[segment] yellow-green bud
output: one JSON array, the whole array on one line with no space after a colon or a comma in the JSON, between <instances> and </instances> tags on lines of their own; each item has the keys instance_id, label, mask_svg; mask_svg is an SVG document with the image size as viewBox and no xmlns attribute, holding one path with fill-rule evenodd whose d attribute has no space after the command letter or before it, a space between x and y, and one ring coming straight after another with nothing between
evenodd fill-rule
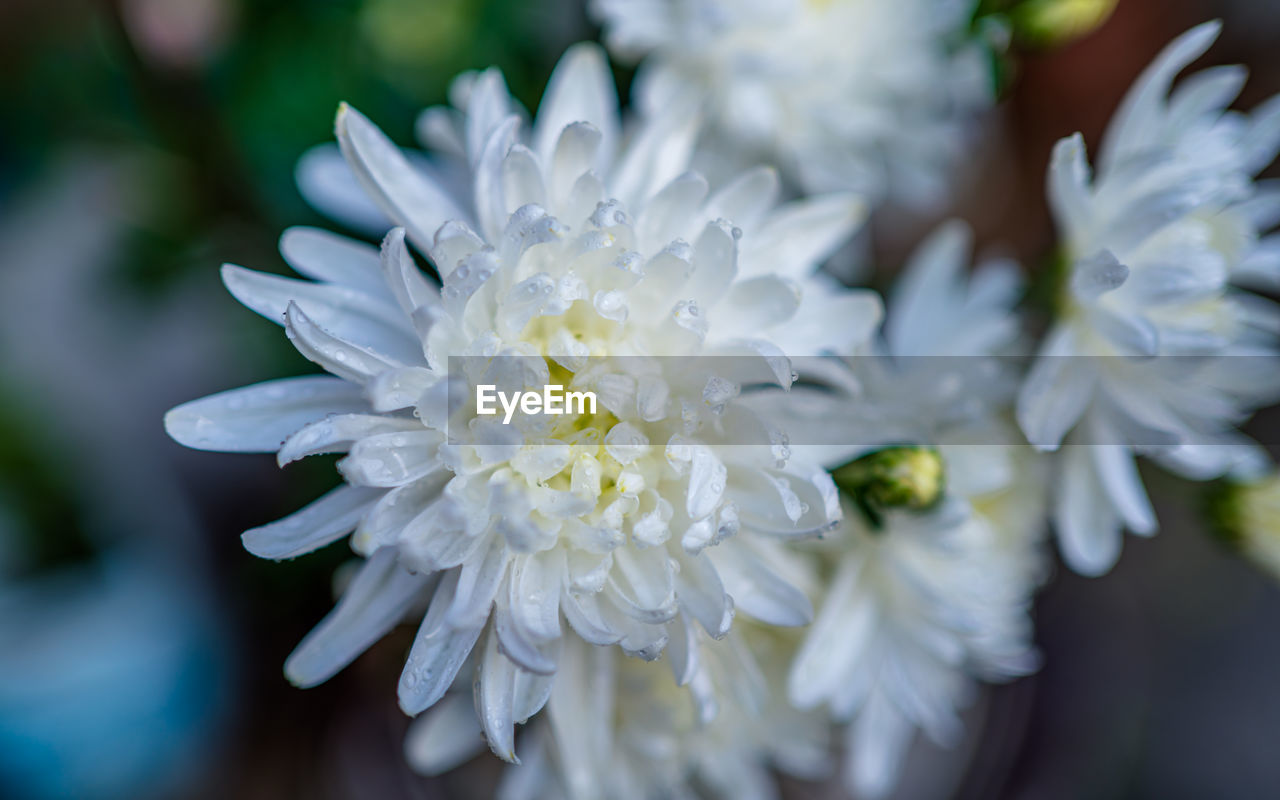
<instances>
[{"instance_id":1,"label":"yellow-green bud","mask_svg":"<svg viewBox=\"0 0 1280 800\"><path fill-rule=\"evenodd\" d=\"M923 511L932 508L941 499L945 489L945 468L941 456L936 449L922 446L895 446L870 453L838 468L832 474L837 486L852 497L874 526L880 526L882 512L890 510Z\"/></svg>"},{"instance_id":2,"label":"yellow-green bud","mask_svg":"<svg viewBox=\"0 0 1280 800\"><path fill-rule=\"evenodd\" d=\"M1214 487L1209 499L1209 517L1214 531L1220 539L1280 579L1280 472L1258 480L1247 482L1226 481Z\"/></svg>"},{"instance_id":3,"label":"yellow-green bud","mask_svg":"<svg viewBox=\"0 0 1280 800\"><path fill-rule=\"evenodd\" d=\"M1086 35L1101 26L1114 10L1118 0L1025 0L1014 7L1010 12L1010 18L1013 24L1015 35L1032 44L1045 47L1062 45Z\"/></svg>"}]
</instances>

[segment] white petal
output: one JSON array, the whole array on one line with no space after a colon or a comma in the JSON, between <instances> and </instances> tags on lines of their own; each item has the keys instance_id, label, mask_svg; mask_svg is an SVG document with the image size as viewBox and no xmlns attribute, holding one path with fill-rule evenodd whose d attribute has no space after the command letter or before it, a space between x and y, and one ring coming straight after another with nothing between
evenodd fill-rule
<instances>
[{"instance_id":1,"label":"white petal","mask_svg":"<svg viewBox=\"0 0 1280 800\"><path fill-rule=\"evenodd\" d=\"M296 226L285 230L280 239L279 248L286 262L297 272L315 280L342 285L379 299L391 299L380 276L377 251L367 243L332 233L323 229Z\"/></svg>"},{"instance_id":2,"label":"white petal","mask_svg":"<svg viewBox=\"0 0 1280 800\"><path fill-rule=\"evenodd\" d=\"M870 290L850 290L809 279L800 283L802 293L799 309L786 324L770 332L771 338L791 357L831 354L850 356L856 354L861 346L868 342L884 318L884 309L879 295Z\"/></svg>"},{"instance_id":3,"label":"white petal","mask_svg":"<svg viewBox=\"0 0 1280 800\"><path fill-rule=\"evenodd\" d=\"M475 687L476 704L482 727L490 748L499 758L512 763L519 763L514 750L514 697L517 667L497 649L497 636L492 633L488 636Z\"/></svg>"},{"instance_id":4,"label":"white petal","mask_svg":"<svg viewBox=\"0 0 1280 800\"><path fill-rule=\"evenodd\" d=\"M1071 287L1073 294L1079 299L1086 302L1091 301L1108 292L1114 291L1124 284L1129 276L1129 268L1118 261L1111 252L1104 250L1090 256L1079 260L1072 266Z\"/></svg>"},{"instance_id":5,"label":"white petal","mask_svg":"<svg viewBox=\"0 0 1280 800\"><path fill-rule=\"evenodd\" d=\"M1156 140L1160 111L1173 79L1181 70L1207 51L1221 31L1221 21L1211 21L1193 28L1170 43L1144 71L1127 94L1113 118L1103 139L1100 162L1104 170L1110 171L1120 164L1121 160L1132 155Z\"/></svg>"},{"instance_id":6,"label":"white petal","mask_svg":"<svg viewBox=\"0 0 1280 800\"><path fill-rule=\"evenodd\" d=\"M545 650L549 649L532 640L523 626L514 620L506 597L500 591L495 603L493 617L493 633L497 638L499 650L519 668L540 675L553 675L556 668L555 660Z\"/></svg>"},{"instance_id":7,"label":"white petal","mask_svg":"<svg viewBox=\"0 0 1280 800\"><path fill-rule=\"evenodd\" d=\"M882 693L875 693L857 721L848 743L846 787L855 796L876 800L888 796L897 784L915 728Z\"/></svg>"},{"instance_id":8,"label":"white petal","mask_svg":"<svg viewBox=\"0 0 1280 800\"><path fill-rule=\"evenodd\" d=\"M557 674L542 675L518 670L513 699L513 715L518 724L525 723L545 706L548 701Z\"/></svg>"},{"instance_id":9,"label":"white petal","mask_svg":"<svg viewBox=\"0 0 1280 800\"><path fill-rule=\"evenodd\" d=\"M599 174L605 174L607 165L612 158L618 137L618 98L603 50L598 45L583 43L570 47L561 58L548 82L536 119L533 131L533 147L545 164L550 162L553 150L565 128L574 122L589 122L599 130L602 140L598 159L593 166Z\"/></svg>"},{"instance_id":10,"label":"white petal","mask_svg":"<svg viewBox=\"0 0 1280 800\"><path fill-rule=\"evenodd\" d=\"M938 348L940 338L936 327L941 321L941 316L955 300L960 275L965 266L972 243L972 230L962 222L954 220L937 228L915 251L896 282L888 306L884 334L892 353L902 355L930 355L929 348Z\"/></svg>"},{"instance_id":11,"label":"white petal","mask_svg":"<svg viewBox=\"0 0 1280 800\"><path fill-rule=\"evenodd\" d=\"M420 313L420 309L440 307L441 301L439 289L427 280L409 253L405 240L404 228L394 228L384 238L380 255L380 271L395 300L408 318L413 320L418 336L424 339L429 331L429 325L425 325L431 318Z\"/></svg>"},{"instance_id":12,"label":"white petal","mask_svg":"<svg viewBox=\"0 0 1280 800\"><path fill-rule=\"evenodd\" d=\"M695 555L682 554L678 557L681 568L675 575L675 587L678 600L683 611L697 621L711 637L720 638L728 632L734 615L733 601L728 595L712 562L703 552Z\"/></svg>"},{"instance_id":13,"label":"white petal","mask_svg":"<svg viewBox=\"0 0 1280 800\"><path fill-rule=\"evenodd\" d=\"M875 604L870 597L857 597L860 561L853 557L845 557L839 565L819 614L794 660L788 677L787 690L789 701L801 710L813 708L834 695L849 679L849 671L875 633L878 621Z\"/></svg>"},{"instance_id":14,"label":"white petal","mask_svg":"<svg viewBox=\"0 0 1280 800\"><path fill-rule=\"evenodd\" d=\"M459 574L458 586L447 614L447 623L455 627L465 627L483 623L488 616L495 596L507 571L509 552L501 536L489 534L481 549L464 563Z\"/></svg>"},{"instance_id":15,"label":"white petal","mask_svg":"<svg viewBox=\"0 0 1280 800\"><path fill-rule=\"evenodd\" d=\"M616 631L602 615L599 605L599 594L569 592L567 588L562 591L561 600L561 608L567 621L577 635L590 644L606 646L618 643L622 636L621 632Z\"/></svg>"},{"instance_id":16,"label":"white petal","mask_svg":"<svg viewBox=\"0 0 1280 800\"><path fill-rule=\"evenodd\" d=\"M275 452L288 436L307 424L323 418L330 414L368 410L368 404L361 396L359 387L340 379L326 376L306 376L269 381L215 394L177 406L166 413L164 420L166 432L179 443L196 449L232 452Z\"/></svg>"},{"instance_id":17,"label":"white petal","mask_svg":"<svg viewBox=\"0 0 1280 800\"><path fill-rule=\"evenodd\" d=\"M358 384L363 385L382 372L403 366L403 364L341 339L323 330L312 321L296 303L290 303L285 315L287 334L300 353L332 374Z\"/></svg>"},{"instance_id":18,"label":"white petal","mask_svg":"<svg viewBox=\"0 0 1280 800\"><path fill-rule=\"evenodd\" d=\"M421 367L406 367L400 369L388 370L377 375L367 386L365 392L374 410L385 413L415 406L422 402L426 393L434 387L440 387L445 383L429 370ZM420 415L420 424L431 425L428 415Z\"/></svg>"},{"instance_id":19,"label":"white petal","mask_svg":"<svg viewBox=\"0 0 1280 800\"><path fill-rule=\"evenodd\" d=\"M259 557L280 560L305 554L335 541L356 528L363 516L372 509L381 492L376 489L343 485L329 492L296 512L275 522L246 531L241 537L246 550Z\"/></svg>"},{"instance_id":20,"label":"white petal","mask_svg":"<svg viewBox=\"0 0 1280 800\"><path fill-rule=\"evenodd\" d=\"M466 218L449 195L409 162L397 146L380 130L363 115L343 103L340 107L335 122L335 130L344 156L360 184L375 203L394 223L404 226L419 247L429 251L435 231L447 220Z\"/></svg>"},{"instance_id":21,"label":"white petal","mask_svg":"<svg viewBox=\"0 0 1280 800\"><path fill-rule=\"evenodd\" d=\"M442 579L416 635L398 683L398 698L400 707L406 714L415 715L435 704L449 689L483 629L483 625L457 629L442 622L452 597L452 590L456 587L457 575L456 570ZM467 712L475 719L469 702Z\"/></svg>"},{"instance_id":22,"label":"white petal","mask_svg":"<svg viewBox=\"0 0 1280 800\"><path fill-rule=\"evenodd\" d=\"M613 751L615 690L614 653L612 648L587 646L567 640L558 677L553 687L548 712L552 731L562 752L575 754L563 761L561 766L570 798L593 798L600 790L598 770L608 769Z\"/></svg>"},{"instance_id":23,"label":"white petal","mask_svg":"<svg viewBox=\"0 0 1280 800\"><path fill-rule=\"evenodd\" d=\"M1058 141L1053 148L1047 183L1047 192L1050 205L1063 235L1068 241L1074 237L1086 235L1092 218L1091 211L1090 174L1083 137L1078 133Z\"/></svg>"},{"instance_id":24,"label":"white petal","mask_svg":"<svg viewBox=\"0 0 1280 800\"><path fill-rule=\"evenodd\" d=\"M647 624L660 624L673 618L677 610L675 594L673 569L664 548L658 547L641 550L633 547L620 547L614 553L614 569L611 573L606 589L622 611L634 619Z\"/></svg>"},{"instance_id":25,"label":"white petal","mask_svg":"<svg viewBox=\"0 0 1280 800\"><path fill-rule=\"evenodd\" d=\"M719 312L713 327L717 333L733 338L757 335L762 331L787 323L795 317L802 301L803 293L796 283L779 276L767 275L734 282L724 300L721 311L729 318L722 323Z\"/></svg>"},{"instance_id":26,"label":"white petal","mask_svg":"<svg viewBox=\"0 0 1280 800\"><path fill-rule=\"evenodd\" d=\"M561 633L559 621L559 599L563 576L563 558L549 550L512 560L509 601L513 618L535 642L548 642L559 638Z\"/></svg>"},{"instance_id":27,"label":"white petal","mask_svg":"<svg viewBox=\"0 0 1280 800\"><path fill-rule=\"evenodd\" d=\"M484 742L470 693L458 692L448 696L410 726L405 743L405 757L411 768L421 775L434 776L451 770L472 758L484 749Z\"/></svg>"},{"instance_id":28,"label":"white petal","mask_svg":"<svg viewBox=\"0 0 1280 800\"><path fill-rule=\"evenodd\" d=\"M1156 531L1156 518L1138 473L1134 455L1127 446L1117 443L1102 443L1089 445L1098 478L1113 506L1129 529L1138 534L1149 535Z\"/></svg>"},{"instance_id":29,"label":"white petal","mask_svg":"<svg viewBox=\"0 0 1280 800\"><path fill-rule=\"evenodd\" d=\"M474 204L481 231L489 243L500 241L509 218L503 193L502 163L515 141L516 134L522 122L518 116L509 116L492 131L479 155L479 159L474 168L473 185Z\"/></svg>"},{"instance_id":30,"label":"white petal","mask_svg":"<svg viewBox=\"0 0 1280 800\"><path fill-rule=\"evenodd\" d=\"M502 162L502 192L508 214L514 213L520 207L531 204L545 207L548 203L546 190L543 184L542 169L534 153L522 145L517 144L512 147Z\"/></svg>"},{"instance_id":31,"label":"white petal","mask_svg":"<svg viewBox=\"0 0 1280 800\"><path fill-rule=\"evenodd\" d=\"M414 482L398 487L383 494L376 504L361 521L351 544L360 552L371 552L381 546L393 545L398 541L408 525L418 517L439 498L445 485L452 475L448 470L440 470Z\"/></svg>"},{"instance_id":32,"label":"white petal","mask_svg":"<svg viewBox=\"0 0 1280 800\"><path fill-rule=\"evenodd\" d=\"M337 143L326 143L309 149L298 161L295 170L295 180L301 194L310 206L324 215L360 232L375 236L380 235L392 225L391 221L366 194L343 157Z\"/></svg>"},{"instance_id":33,"label":"white petal","mask_svg":"<svg viewBox=\"0 0 1280 800\"><path fill-rule=\"evenodd\" d=\"M699 520L709 515L715 510L724 494L727 480L727 468L716 456L711 449L704 446L696 446L693 450L686 501L686 510L691 520Z\"/></svg>"},{"instance_id":34,"label":"white petal","mask_svg":"<svg viewBox=\"0 0 1280 800\"><path fill-rule=\"evenodd\" d=\"M647 246L662 247L677 239L684 238L696 230L694 216L709 190L707 182L702 176L695 173L684 173L666 185L646 204L637 221L637 235L640 242Z\"/></svg>"},{"instance_id":35,"label":"white petal","mask_svg":"<svg viewBox=\"0 0 1280 800\"><path fill-rule=\"evenodd\" d=\"M338 468L349 481L358 485L387 487L398 486L418 479L439 468L441 464L438 451L444 440L443 434L437 431L422 430L379 434L362 439L351 448L349 455L338 464Z\"/></svg>"},{"instance_id":36,"label":"white petal","mask_svg":"<svg viewBox=\"0 0 1280 800\"><path fill-rule=\"evenodd\" d=\"M301 458L322 453L344 452L358 439L383 433L419 431L423 428L417 420L361 414L342 414L330 416L304 426L285 441L277 455L277 463L282 467Z\"/></svg>"},{"instance_id":37,"label":"white petal","mask_svg":"<svg viewBox=\"0 0 1280 800\"><path fill-rule=\"evenodd\" d=\"M222 267L222 278L229 291L244 305L277 324L284 324L286 311L291 303L295 303L316 323L340 338L395 359L412 363L422 361L421 349L405 316L399 313L385 300L343 286L296 280L254 271L228 264Z\"/></svg>"},{"instance_id":38,"label":"white petal","mask_svg":"<svg viewBox=\"0 0 1280 800\"><path fill-rule=\"evenodd\" d=\"M808 625L813 619L813 608L805 594L782 579L760 560L758 555L732 541L707 551L737 609L767 624L789 627Z\"/></svg>"},{"instance_id":39,"label":"white petal","mask_svg":"<svg viewBox=\"0 0 1280 800\"><path fill-rule=\"evenodd\" d=\"M428 576L410 574L397 562L394 548L383 548L363 564L334 610L304 638L285 663L285 673L289 680L300 687L307 688L323 682L338 672L394 627L417 601L428 582Z\"/></svg>"},{"instance_id":40,"label":"white petal","mask_svg":"<svg viewBox=\"0 0 1280 800\"><path fill-rule=\"evenodd\" d=\"M1049 334L1048 340L1041 353L1034 361L1018 397L1016 414L1018 423L1029 443L1042 450L1055 450L1066 434L1082 416L1093 398L1096 376L1087 363L1088 357L1073 355L1071 343L1073 335L1069 329L1062 328Z\"/></svg>"},{"instance_id":41,"label":"white petal","mask_svg":"<svg viewBox=\"0 0 1280 800\"><path fill-rule=\"evenodd\" d=\"M1061 479L1054 509L1054 521L1064 561L1075 571L1086 576L1096 576L1107 572L1118 560L1122 542L1121 521L1113 509L1105 488L1099 483L1089 452L1091 445L1068 445L1061 455Z\"/></svg>"},{"instance_id":42,"label":"white petal","mask_svg":"<svg viewBox=\"0 0 1280 800\"><path fill-rule=\"evenodd\" d=\"M773 273L795 278L805 277L837 248L850 238L866 217L867 207L864 201L852 194L829 194L792 202L773 212L761 226L744 238L739 268L742 275L749 276Z\"/></svg>"},{"instance_id":43,"label":"white petal","mask_svg":"<svg viewBox=\"0 0 1280 800\"><path fill-rule=\"evenodd\" d=\"M777 170L771 167L763 166L747 170L722 188L708 201L704 214L711 219L723 218L744 229L753 228L775 204L780 188L780 182Z\"/></svg>"},{"instance_id":44,"label":"white petal","mask_svg":"<svg viewBox=\"0 0 1280 800\"><path fill-rule=\"evenodd\" d=\"M706 226L695 244L693 264L694 270L684 291L686 296L696 300L705 308L709 308L721 299L737 274L738 250L737 231L722 221L713 221Z\"/></svg>"},{"instance_id":45,"label":"white petal","mask_svg":"<svg viewBox=\"0 0 1280 800\"><path fill-rule=\"evenodd\" d=\"M672 107L657 115L644 118L638 130L634 132L624 154L614 170L610 184L616 197L628 208L641 208L644 202L662 187L689 169L690 160L700 123L700 114L689 109Z\"/></svg>"},{"instance_id":46,"label":"white petal","mask_svg":"<svg viewBox=\"0 0 1280 800\"><path fill-rule=\"evenodd\" d=\"M591 171L599 159L600 150L603 146L603 136L595 125L585 121L577 121L567 125L559 135L550 158L550 195L558 208L566 204L579 178Z\"/></svg>"}]
</instances>

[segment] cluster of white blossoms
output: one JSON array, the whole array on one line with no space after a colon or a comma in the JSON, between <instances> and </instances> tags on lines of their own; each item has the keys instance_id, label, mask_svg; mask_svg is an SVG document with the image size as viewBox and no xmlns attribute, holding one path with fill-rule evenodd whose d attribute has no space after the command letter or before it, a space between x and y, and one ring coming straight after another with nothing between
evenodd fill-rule
<instances>
[{"instance_id":1,"label":"cluster of white blossoms","mask_svg":"<svg viewBox=\"0 0 1280 800\"><path fill-rule=\"evenodd\" d=\"M265 382L186 403L165 416L170 435L195 449L276 453L280 464L332 452L344 483L295 514L244 533L245 548L262 558L289 559L346 538L361 563L334 609L287 659L286 676L304 688L327 680L401 622L418 625L397 689L401 709L414 716L405 756L423 774L445 772L488 746L508 767L502 798L774 798L771 768L810 780L838 773L860 798L893 792L916 733L945 746L964 735L961 714L984 683L1012 680L1038 668L1031 603L1050 571L1049 522L1068 566L1095 575L1116 562L1122 527L1149 534L1156 526L1134 459L1146 454L1190 479L1231 477L1230 536L1261 561L1277 563L1276 488L1260 450L1235 429L1251 410L1280 398L1276 309L1236 285L1280 285L1280 245L1265 232L1280 219L1280 191L1253 178L1280 150L1280 101L1247 115L1225 110L1244 80L1239 68L1210 68L1170 90L1177 73L1209 48L1218 26L1202 26L1177 39L1138 82L1115 117L1092 176L1078 135L1054 152L1049 190L1067 276L1054 323L1034 358L1020 309L1024 273L1005 259L969 267L972 236L961 222L945 223L917 248L883 306L874 291L846 288L819 270L890 191L934 193L983 93L970 69L969 4L952 2L597 0L611 46L644 59L634 115L623 116L603 50L576 44L561 60L531 121L495 69L458 78L448 107L428 109L418 127L427 154L402 149L345 104L335 123L343 164L313 153L299 173L312 202L359 227L387 227L381 247L314 229L289 229L280 241L283 258L305 281L225 266L224 283L242 304L282 325L300 353L328 373ZM596 396L599 406L555 416L478 414L475 387L539 391L551 385ZM707 179L691 167L760 156L778 162Z\"/></svg>"},{"instance_id":2,"label":"cluster of white blossoms","mask_svg":"<svg viewBox=\"0 0 1280 800\"><path fill-rule=\"evenodd\" d=\"M982 45L967 33L977 4L974 0L757 0L591 0L593 9L605 27L605 41L619 58L632 59L647 54L638 72L635 102L646 110L693 104L705 106L712 118L700 146L708 162L727 166L764 160L780 165L808 191L855 190L875 199L890 198L916 206L934 205L946 196L950 169L968 149L968 133L977 113L994 103L994 89Z\"/></svg>"},{"instance_id":3,"label":"cluster of white blossoms","mask_svg":"<svg viewBox=\"0 0 1280 800\"><path fill-rule=\"evenodd\" d=\"M1122 527L1146 536L1156 531L1156 520L1136 468L1134 454L1148 454L1184 477L1203 480L1234 471L1257 471L1267 458L1235 431L1235 423L1280 395L1275 336L1280 329L1280 307L1234 287L1237 277L1280 273L1273 249L1259 234L1280 219L1280 190L1252 179L1280 150L1280 97L1249 115L1226 110L1244 84L1244 69L1230 66L1204 70L1170 91L1174 77L1209 48L1221 26L1210 22L1185 33L1163 51L1127 95L1104 136L1096 173L1091 175L1080 135L1064 139L1054 149L1047 188L1068 272L1059 320L1048 334L1018 399L1017 417L1031 444L1057 450L1053 516L1064 556L1072 567L1088 575L1107 571L1119 557Z\"/></svg>"}]
</instances>

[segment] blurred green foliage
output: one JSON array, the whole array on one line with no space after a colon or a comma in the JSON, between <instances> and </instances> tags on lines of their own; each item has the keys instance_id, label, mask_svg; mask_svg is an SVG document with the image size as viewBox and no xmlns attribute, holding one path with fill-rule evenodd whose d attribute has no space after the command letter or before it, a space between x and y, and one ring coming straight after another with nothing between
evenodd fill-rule
<instances>
[{"instance_id":1,"label":"blurred green foliage","mask_svg":"<svg viewBox=\"0 0 1280 800\"><path fill-rule=\"evenodd\" d=\"M270 271L285 271L274 247L282 229L298 223L334 226L306 206L293 184L296 160L310 147L332 139L332 118L343 99L375 119L398 143L413 144L412 124L422 107L446 101L448 84L459 71L499 66L516 98L533 108L558 55L573 41L592 37L581 1L533 3L513 0L8 0L0 8L0 208L16 201L69 154L87 152L134 159L129 196L141 197L140 208L129 213L122 247L105 256L114 285L160 307L173 287L227 260ZM93 550L77 524L75 487L66 485L49 453L22 436L32 409L0 402L0 503L29 542L22 548L33 569L83 557ZM237 326L222 333L267 376L307 370L276 327L245 311ZM280 515L292 510L334 483L332 462L290 468L288 497L278 498ZM33 396L29 388L0 385L0 398ZM190 52L174 51L173 41L191 43Z\"/></svg>"}]
</instances>

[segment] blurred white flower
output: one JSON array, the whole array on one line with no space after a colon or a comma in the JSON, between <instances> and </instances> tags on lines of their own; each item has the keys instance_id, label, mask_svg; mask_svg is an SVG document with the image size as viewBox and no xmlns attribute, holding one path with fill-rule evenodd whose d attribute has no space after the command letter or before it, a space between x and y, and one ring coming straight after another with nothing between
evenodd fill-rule
<instances>
[{"instance_id":1,"label":"blurred white flower","mask_svg":"<svg viewBox=\"0 0 1280 800\"><path fill-rule=\"evenodd\" d=\"M939 745L953 746L964 732L957 712L971 701L978 680L1001 681L1030 673L1038 666L1029 608L1044 571L1042 552L1037 546L1040 521L1035 513L1010 513L1003 505L1012 501L1023 505L1041 490L1035 480L1009 485L994 493L966 499L953 491L936 509L924 513L889 509L879 527L871 526L847 498L846 521L833 538L839 543L827 592L790 675L789 696L798 709L826 706L836 720L848 723L845 778L850 791L861 797L882 797L895 787L908 746L917 728ZM954 447L945 458L949 475L977 468L1025 479L1008 460L1015 450L990 444Z\"/></svg>"},{"instance_id":2,"label":"blurred white flower","mask_svg":"<svg viewBox=\"0 0 1280 800\"><path fill-rule=\"evenodd\" d=\"M1207 22L1172 42L1138 80L1117 112L1103 140L1096 174L1091 177L1080 135L1058 142L1049 173L1049 196L1070 275L1060 319L1048 335L1018 400L1018 420L1030 441L1045 450L1067 444L1059 458L1054 521L1065 560L1079 572L1096 575L1109 569L1119 556L1122 526L1143 535L1154 533L1157 524L1136 469L1134 454L1146 452L1186 477L1204 479L1260 462L1256 449L1232 429L1252 409L1276 396L1280 381L1275 365L1274 334L1280 323L1274 306L1230 287L1234 275L1280 272L1259 249L1259 232L1274 224L1280 211L1280 190L1251 178L1273 159L1280 144L1280 99L1273 99L1251 115L1225 110L1245 81L1242 67L1210 67L1169 91L1174 76L1208 49L1221 27Z\"/></svg>"},{"instance_id":3,"label":"blurred white flower","mask_svg":"<svg viewBox=\"0 0 1280 800\"><path fill-rule=\"evenodd\" d=\"M844 521L826 544L811 549L830 569L817 619L808 631L789 678L789 698L800 709L823 707L848 728L846 776L850 790L860 797L881 797L893 789L916 728L941 745L954 743L962 732L958 712L973 696L977 680L1004 680L1031 672L1037 664L1028 609L1045 571L1042 547L1044 476L1031 449L1016 442L1008 417L1016 385L999 355L1009 348L1021 328L1011 309L1021 293L1020 275L1012 264L992 260L966 276L971 239L964 225L951 223L940 228L914 254L891 295L882 337L862 355L833 368L800 373L823 388L794 390L795 396L767 407L804 441L838 442L811 449L797 444L795 451L819 458L832 469L845 506Z\"/></svg>"},{"instance_id":4,"label":"blurred white flower","mask_svg":"<svg viewBox=\"0 0 1280 800\"><path fill-rule=\"evenodd\" d=\"M781 689L798 637L783 629L740 623L722 641L712 642L704 632L689 627L689 645L699 654L697 662L681 667L672 658L657 662L620 658L615 650L566 641L560 672L545 711L522 736L522 764L508 768L497 796L504 800L592 800L605 797L632 800L666 797L708 797L736 800L777 797L770 766L802 778L819 778L829 771L828 721L822 712L799 712L789 706ZM423 773L438 774L483 748L477 722L464 694L452 694L413 724L406 742L408 761ZM689 675L673 674L672 669L693 669Z\"/></svg>"},{"instance_id":5,"label":"blurred white flower","mask_svg":"<svg viewBox=\"0 0 1280 800\"><path fill-rule=\"evenodd\" d=\"M324 232L294 229L281 240L284 259L314 282L292 280L227 266L223 280L242 303L285 326L298 351L336 376L283 379L228 392L177 407L165 419L170 435L191 447L236 451L277 451L281 465L314 453L347 452L339 467L347 483L286 519L245 533L246 548L267 558L292 558L355 532L351 545L368 558L335 609L290 655L285 673L303 687L327 680L426 598L431 599L398 686L401 708L415 715L440 700L474 650L476 708L489 746L502 758L515 761L514 728L546 703L564 646L620 644L625 652L653 660L665 650L684 680L696 675L695 623L711 637L725 636L736 608L769 624L804 625L813 614L806 596L776 573L777 540L828 531L838 514L834 485L822 469L791 459L782 432L735 400L742 382L792 382L788 354L852 350L877 325L881 307L870 292L812 292L808 274L859 222L862 204L849 195L824 196L774 208L777 178L770 170L752 170L716 193L685 168L696 122L679 108L624 133L606 63L597 48L577 45L557 66L535 122L527 129L497 70L470 76L455 90L456 109L433 114L432 138L448 142L471 171L466 191L453 190L406 156L360 113L343 106L335 123L342 151L360 184L396 227L377 250ZM597 392L600 413L502 421L474 414L474 384L525 388L554 383ZM442 277L440 289L420 271L406 241L412 241ZM463 404L449 404L461 383Z\"/></svg>"},{"instance_id":6,"label":"blurred white flower","mask_svg":"<svg viewBox=\"0 0 1280 800\"><path fill-rule=\"evenodd\" d=\"M764 159L781 164L808 191L855 189L879 201L888 195L914 206L936 205L946 198L950 168L967 149L966 129L979 111L993 103L993 85L982 49L967 33L975 5L971 0L828 0L752 0L593 0L593 9L604 25L606 41L615 55L645 58L637 78L636 102L651 112L692 100L708 103L712 122L703 144L715 159Z\"/></svg>"}]
</instances>

